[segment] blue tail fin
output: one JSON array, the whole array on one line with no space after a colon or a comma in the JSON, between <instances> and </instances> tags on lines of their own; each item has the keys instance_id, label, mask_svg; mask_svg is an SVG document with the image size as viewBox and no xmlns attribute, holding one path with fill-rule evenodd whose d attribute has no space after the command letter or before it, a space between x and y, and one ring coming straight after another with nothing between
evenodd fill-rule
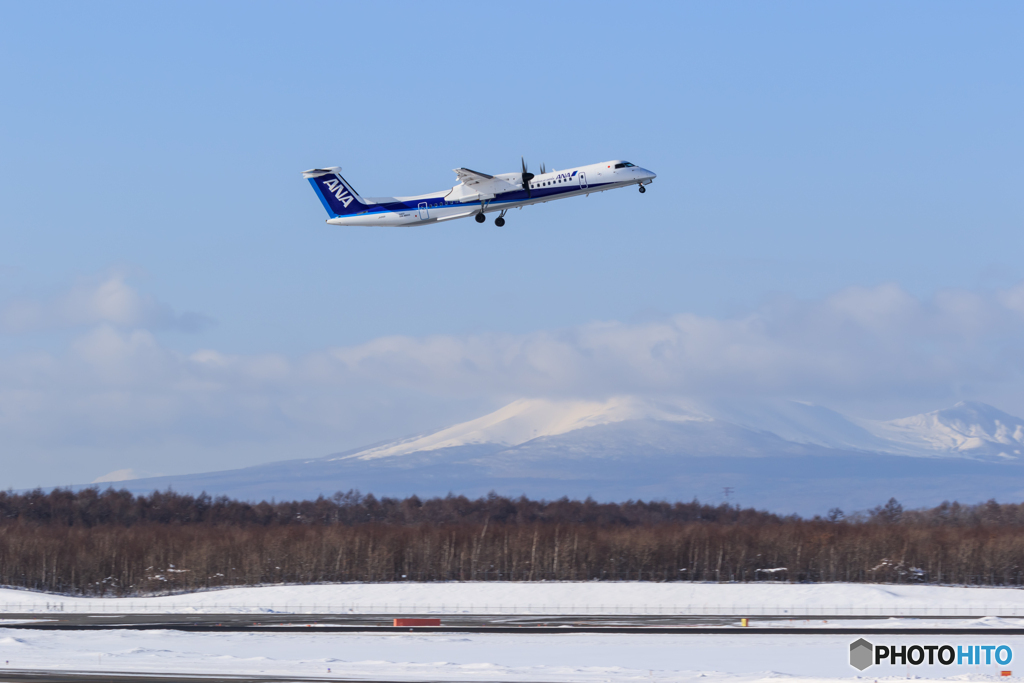
<instances>
[{"instance_id":1,"label":"blue tail fin","mask_svg":"<svg viewBox=\"0 0 1024 683\"><path fill-rule=\"evenodd\" d=\"M307 178L317 194L331 218L353 215L366 211L369 207L341 175L339 166L321 169L312 169L304 172L303 177Z\"/></svg>"}]
</instances>

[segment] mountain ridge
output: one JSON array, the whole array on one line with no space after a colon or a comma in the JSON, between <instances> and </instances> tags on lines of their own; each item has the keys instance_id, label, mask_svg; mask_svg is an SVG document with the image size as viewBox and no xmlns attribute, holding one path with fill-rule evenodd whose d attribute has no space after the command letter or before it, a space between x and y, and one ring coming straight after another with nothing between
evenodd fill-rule
<instances>
[{"instance_id":1,"label":"mountain ridge","mask_svg":"<svg viewBox=\"0 0 1024 683\"><path fill-rule=\"evenodd\" d=\"M742 501L784 512L823 512L834 505L856 510L896 497L907 504L935 505L947 498L972 503L995 496L1024 497L1024 460L1020 456L1024 422L989 405L966 401L949 408L891 421L857 420L819 405L789 401L701 404L685 399L647 399L625 396L598 401L522 399L478 418L429 433L320 457L276 462L220 472L120 481L115 485L140 493L171 487L178 491L232 496L248 500L316 497L350 489L390 496L500 493L552 498L592 496L602 500L651 499L721 499L724 488L735 490Z\"/></svg>"},{"instance_id":2,"label":"mountain ridge","mask_svg":"<svg viewBox=\"0 0 1024 683\"><path fill-rule=\"evenodd\" d=\"M520 399L486 415L441 430L326 457L366 460L399 456L417 452L485 443L511 447L520 446L536 438L552 437L595 426L641 420L677 423L723 422L754 431L771 433L787 441L851 450L922 456L997 456L1014 460L1024 448L1024 422L985 403L961 401L952 407L886 422L850 418L822 406L796 401L754 403L699 407L685 400L655 402L624 395L602 401L572 401L556 402L546 399Z\"/></svg>"}]
</instances>

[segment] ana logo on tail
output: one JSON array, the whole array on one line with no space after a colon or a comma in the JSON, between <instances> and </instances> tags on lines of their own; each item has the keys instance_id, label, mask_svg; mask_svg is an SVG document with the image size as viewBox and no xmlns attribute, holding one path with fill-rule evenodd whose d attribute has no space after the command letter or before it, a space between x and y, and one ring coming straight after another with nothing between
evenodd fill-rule
<instances>
[{"instance_id":1,"label":"ana logo on tail","mask_svg":"<svg viewBox=\"0 0 1024 683\"><path fill-rule=\"evenodd\" d=\"M323 185L328 188L338 201L340 201L346 209L355 199L349 194L347 189L344 184L337 179L331 179L323 182Z\"/></svg>"}]
</instances>

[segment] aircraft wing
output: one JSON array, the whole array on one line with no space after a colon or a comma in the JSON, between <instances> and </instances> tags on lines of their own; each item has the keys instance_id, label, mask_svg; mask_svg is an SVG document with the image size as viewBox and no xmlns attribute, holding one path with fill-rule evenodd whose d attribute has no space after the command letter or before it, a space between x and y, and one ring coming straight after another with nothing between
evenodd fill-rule
<instances>
[{"instance_id":1,"label":"aircraft wing","mask_svg":"<svg viewBox=\"0 0 1024 683\"><path fill-rule=\"evenodd\" d=\"M467 185L475 185L487 181L492 180L493 176L471 170L464 168L454 169L459 181Z\"/></svg>"}]
</instances>

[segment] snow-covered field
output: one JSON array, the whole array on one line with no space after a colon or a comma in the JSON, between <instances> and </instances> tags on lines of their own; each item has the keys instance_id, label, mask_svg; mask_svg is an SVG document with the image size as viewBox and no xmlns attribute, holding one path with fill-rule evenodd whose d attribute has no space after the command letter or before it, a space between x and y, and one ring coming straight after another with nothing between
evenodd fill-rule
<instances>
[{"instance_id":1,"label":"snow-covered field","mask_svg":"<svg viewBox=\"0 0 1024 683\"><path fill-rule=\"evenodd\" d=\"M622 681L718 681L743 683L791 676L798 680L852 679L858 672L848 665L848 650L852 637L823 634L812 636L701 636L560 634L556 635L401 634L382 635L300 634L198 634L167 631L33 632L0 628L0 666L7 670L26 669L259 676L264 675L349 679L428 681ZM914 676L986 680L999 675L997 666L959 667L923 666L910 671ZM872 666L861 678L906 677L907 667ZM958 637L960 644L991 644L993 637ZM886 640L895 644L923 643L921 638L897 637Z\"/></svg>"},{"instance_id":2,"label":"snow-covered field","mask_svg":"<svg viewBox=\"0 0 1024 683\"><path fill-rule=\"evenodd\" d=\"M1024 591L1008 589L875 585L580 583L452 583L444 584L356 584L243 588L164 597L97 600L72 598L8 589L0 590L0 601L9 611L44 612L62 604L65 611L141 611L163 612L296 611L324 611L327 606L359 612L372 610L426 612L421 606L433 605L433 612L581 613L583 607L603 613L651 613L662 607L689 611L794 614L774 624L824 627L820 635L750 635L739 632L718 635L516 634L395 633L391 634L281 633L187 633L168 631L35 632L0 627L0 667L9 670L48 669L52 670L303 677L411 681L619 681L752 683L784 677L797 683L854 678L859 674L847 664L851 637L827 633L835 618L799 619L797 613L867 609L938 616L940 612L991 616L954 622L979 628L978 636L936 637L878 636L888 644L1009 644L1024 658L1023 639L1001 637L994 627L1024 627L1024 620L995 616L1024 610ZM923 679L991 680L1003 668L1024 671L1024 663L1005 666L901 667L876 666L859 675L861 679L914 676ZM949 626L953 623L925 617L856 622L858 626Z\"/></svg>"},{"instance_id":3,"label":"snow-covered field","mask_svg":"<svg viewBox=\"0 0 1024 683\"><path fill-rule=\"evenodd\" d=\"M64 611L69 612L182 612L233 613L237 612L499 614L722 614L741 616L778 615L854 616L859 615L912 616L1024 616L1024 590L1012 589L870 584L741 584L614 582L552 582L530 583L488 582L402 583L267 586L225 589L179 595L142 598L80 598L10 589L0 589L0 610L10 612Z\"/></svg>"}]
</instances>

